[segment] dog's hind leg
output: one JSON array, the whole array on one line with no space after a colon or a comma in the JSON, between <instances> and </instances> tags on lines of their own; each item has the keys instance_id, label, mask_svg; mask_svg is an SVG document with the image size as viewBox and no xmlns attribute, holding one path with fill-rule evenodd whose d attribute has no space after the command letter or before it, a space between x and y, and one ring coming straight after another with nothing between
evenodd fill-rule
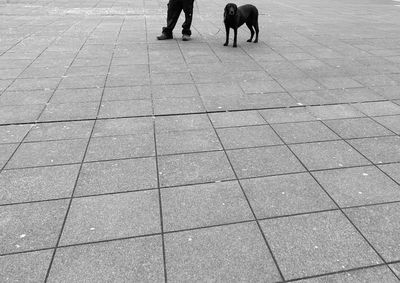
<instances>
[{"instance_id":1,"label":"dog's hind leg","mask_svg":"<svg viewBox=\"0 0 400 283\"><path fill-rule=\"evenodd\" d=\"M259 33L258 16L258 11L256 17L256 18L253 25L254 25L255 31L256 32L256 36L254 42L255 43L259 42L258 41Z\"/></svg>"},{"instance_id":2,"label":"dog's hind leg","mask_svg":"<svg viewBox=\"0 0 400 283\"><path fill-rule=\"evenodd\" d=\"M250 39L246 41L248 42L252 42L254 34L255 33L253 28L251 24L250 23L246 23L247 27L250 29L251 35Z\"/></svg>"}]
</instances>

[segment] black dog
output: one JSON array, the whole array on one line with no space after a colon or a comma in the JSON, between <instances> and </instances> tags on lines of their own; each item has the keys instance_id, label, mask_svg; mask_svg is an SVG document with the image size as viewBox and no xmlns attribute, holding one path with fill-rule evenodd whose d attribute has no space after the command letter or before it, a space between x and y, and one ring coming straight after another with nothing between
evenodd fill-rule
<instances>
[{"instance_id":1,"label":"black dog","mask_svg":"<svg viewBox=\"0 0 400 283\"><path fill-rule=\"evenodd\" d=\"M259 42L258 41L259 28L258 23L258 11L256 7L249 4L238 7L236 4L230 3L225 6L224 12L224 21L226 32L226 40L224 46L227 46L229 41L229 31L231 27L234 31L234 40L233 47L237 47L237 29L245 23L250 30L251 34L250 39L246 42L251 42L255 32L256 36L254 42L255 43ZM255 30L254 33L253 26Z\"/></svg>"}]
</instances>

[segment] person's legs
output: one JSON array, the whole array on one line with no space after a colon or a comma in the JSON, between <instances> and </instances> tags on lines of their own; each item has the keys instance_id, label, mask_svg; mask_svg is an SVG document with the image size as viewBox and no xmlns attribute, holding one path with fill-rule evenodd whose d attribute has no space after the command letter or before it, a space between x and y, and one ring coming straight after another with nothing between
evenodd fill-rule
<instances>
[{"instance_id":1,"label":"person's legs","mask_svg":"<svg viewBox=\"0 0 400 283\"><path fill-rule=\"evenodd\" d=\"M181 34L189 36L191 35L191 31L190 29L192 21L193 15L193 8L194 0L182 0L183 4L183 10L185 14L185 21L182 26L183 29Z\"/></svg>"},{"instance_id":2,"label":"person's legs","mask_svg":"<svg viewBox=\"0 0 400 283\"><path fill-rule=\"evenodd\" d=\"M168 38L172 38L173 34L173 30L179 18L180 14L182 10L182 0L169 0L168 6L167 19L167 26L163 28L162 33Z\"/></svg>"}]
</instances>

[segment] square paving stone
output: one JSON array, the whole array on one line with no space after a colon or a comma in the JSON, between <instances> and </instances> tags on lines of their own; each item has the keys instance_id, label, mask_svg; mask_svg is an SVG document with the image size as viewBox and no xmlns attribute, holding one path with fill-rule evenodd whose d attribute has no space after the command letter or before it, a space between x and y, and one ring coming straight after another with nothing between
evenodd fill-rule
<instances>
[{"instance_id":1,"label":"square paving stone","mask_svg":"<svg viewBox=\"0 0 400 283\"><path fill-rule=\"evenodd\" d=\"M25 79L19 78L14 81L12 85L8 88L8 91L29 90L48 90L55 89L58 85L61 79L59 78L29 78Z\"/></svg>"},{"instance_id":2,"label":"square paving stone","mask_svg":"<svg viewBox=\"0 0 400 283\"><path fill-rule=\"evenodd\" d=\"M104 91L100 88L87 88L85 89L57 89L54 93L51 99L50 103L64 103L79 102L83 102L100 101L102 95L102 91Z\"/></svg>"},{"instance_id":3,"label":"square paving stone","mask_svg":"<svg viewBox=\"0 0 400 283\"><path fill-rule=\"evenodd\" d=\"M0 105L24 105L43 104L47 103L53 92L51 91L37 90L33 90L31 91L11 91L3 93L0 97Z\"/></svg>"},{"instance_id":4,"label":"square paving stone","mask_svg":"<svg viewBox=\"0 0 400 283\"><path fill-rule=\"evenodd\" d=\"M331 140L340 139L338 136L322 123L319 121L313 121L309 122L288 123L284 124L274 124L273 127L277 132L280 137L287 143L298 143L318 141L324 141Z\"/></svg>"},{"instance_id":5,"label":"square paving stone","mask_svg":"<svg viewBox=\"0 0 400 283\"><path fill-rule=\"evenodd\" d=\"M154 120L153 118L122 118L118 119L97 120L93 133L93 137L126 135L135 134L145 133L149 134L154 132L153 126Z\"/></svg>"},{"instance_id":6,"label":"square paving stone","mask_svg":"<svg viewBox=\"0 0 400 283\"><path fill-rule=\"evenodd\" d=\"M151 83L154 85L179 84L188 84L193 83L193 80L189 72L182 72L180 73L151 73Z\"/></svg>"},{"instance_id":7,"label":"square paving stone","mask_svg":"<svg viewBox=\"0 0 400 283\"><path fill-rule=\"evenodd\" d=\"M392 270L394 271L398 278L399 276L400 278L400 263L396 263L398 264L391 264L389 265Z\"/></svg>"},{"instance_id":8,"label":"square paving stone","mask_svg":"<svg viewBox=\"0 0 400 283\"><path fill-rule=\"evenodd\" d=\"M400 137L395 136L393 137L387 137L369 138L354 140L349 141L353 146L374 163L377 164L389 162L400 162Z\"/></svg>"},{"instance_id":9,"label":"square paving stone","mask_svg":"<svg viewBox=\"0 0 400 283\"><path fill-rule=\"evenodd\" d=\"M358 138L369 137L392 135L392 133L377 123L373 120L369 118L356 118L354 119L350 119L330 120L323 122L330 128L344 139Z\"/></svg>"},{"instance_id":10,"label":"square paving stone","mask_svg":"<svg viewBox=\"0 0 400 283\"><path fill-rule=\"evenodd\" d=\"M327 142L323 142L302 144L290 145L290 147L297 156L309 170L315 170L337 168L364 165L370 164L371 163L350 146L343 141L329 141Z\"/></svg>"},{"instance_id":11,"label":"square paving stone","mask_svg":"<svg viewBox=\"0 0 400 283\"><path fill-rule=\"evenodd\" d=\"M30 129L31 129L32 125L10 125L8 126L0 126L0 144L7 143L16 143L21 142Z\"/></svg>"},{"instance_id":12,"label":"square paving stone","mask_svg":"<svg viewBox=\"0 0 400 283\"><path fill-rule=\"evenodd\" d=\"M53 247L56 245L68 205L68 200L61 200L57 201L52 201L36 203L24 204L5 206L0 206L0 214L2 221L2 230L8 232L2 232L1 237L0 254L25 251Z\"/></svg>"},{"instance_id":13,"label":"square paving stone","mask_svg":"<svg viewBox=\"0 0 400 283\"><path fill-rule=\"evenodd\" d=\"M400 135L400 115L396 115L398 116L392 116L376 117L375 120L392 131L399 135Z\"/></svg>"},{"instance_id":14,"label":"square paving stone","mask_svg":"<svg viewBox=\"0 0 400 283\"><path fill-rule=\"evenodd\" d=\"M313 178L307 173L294 174L242 180L240 181L244 189L257 218L264 218L323 210L336 208L335 204L329 198Z\"/></svg>"},{"instance_id":15,"label":"square paving stone","mask_svg":"<svg viewBox=\"0 0 400 283\"><path fill-rule=\"evenodd\" d=\"M48 104L46 108L41 115L39 121L52 121L69 120L92 119L96 118L99 105L99 102L87 102L83 103L75 103L53 104Z\"/></svg>"},{"instance_id":16,"label":"square paving stone","mask_svg":"<svg viewBox=\"0 0 400 283\"><path fill-rule=\"evenodd\" d=\"M31 123L36 121L41 113L45 106L37 104L39 105L34 105L12 106L0 106L0 124L17 123Z\"/></svg>"},{"instance_id":17,"label":"square paving stone","mask_svg":"<svg viewBox=\"0 0 400 283\"><path fill-rule=\"evenodd\" d=\"M333 119L353 118L366 116L365 115L349 105L326 105L322 106L312 106L307 109L318 119L326 120Z\"/></svg>"},{"instance_id":18,"label":"square paving stone","mask_svg":"<svg viewBox=\"0 0 400 283\"><path fill-rule=\"evenodd\" d=\"M378 167L382 170L392 178L398 183L400 184L400 163L396 163L392 164L381 165Z\"/></svg>"},{"instance_id":19,"label":"square paving stone","mask_svg":"<svg viewBox=\"0 0 400 283\"><path fill-rule=\"evenodd\" d=\"M241 82L240 85L245 93L247 94L254 93L259 93L280 92L285 92L285 90L275 81L271 79L272 80L260 81L251 81Z\"/></svg>"},{"instance_id":20,"label":"square paving stone","mask_svg":"<svg viewBox=\"0 0 400 283\"><path fill-rule=\"evenodd\" d=\"M154 108L154 113L157 115L173 114L194 113L205 112L203 104L199 97L191 97L185 98L177 98L155 99L153 100Z\"/></svg>"},{"instance_id":21,"label":"square paving stone","mask_svg":"<svg viewBox=\"0 0 400 283\"><path fill-rule=\"evenodd\" d=\"M5 170L0 173L0 204L14 203L32 201L53 199L66 197L70 197L74 188L80 165L68 165L64 166L59 166L35 168L12 170Z\"/></svg>"},{"instance_id":22,"label":"square paving stone","mask_svg":"<svg viewBox=\"0 0 400 283\"><path fill-rule=\"evenodd\" d=\"M363 205L400 200L400 186L397 184L375 167L368 166L366 167L352 168L314 172L312 173L329 194L341 207Z\"/></svg>"},{"instance_id":23,"label":"square paving stone","mask_svg":"<svg viewBox=\"0 0 400 283\"><path fill-rule=\"evenodd\" d=\"M213 128L211 123L206 114L197 114L195 115L177 115L166 117L156 117L155 121L156 129L157 134L161 132L178 131L197 130L204 129L208 129L212 130Z\"/></svg>"},{"instance_id":24,"label":"square paving stone","mask_svg":"<svg viewBox=\"0 0 400 283\"><path fill-rule=\"evenodd\" d=\"M302 172L306 170L286 146L273 146L271 147L266 147L245 149L233 150L228 151L227 153L234 169L239 178L257 177L264 176L291 173Z\"/></svg>"},{"instance_id":25,"label":"square paving stone","mask_svg":"<svg viewBox=\"0 0 400 283\"><path fill-rule=\"evenodd\" d=\"M163 210L163 221L165 231L170 231L223 224L253 219L252 213L237 181L229 181L210 184L206 184L184 187L166 188L161 190Z\"/></svg>"},{"instance_id":26,"label":"square paving stone","mask_svg":"<svg viewBox=\"0 0 400 283\"><path fill-rule=\"evenodd\" d=\"M312 121L317 119L313 116L311 114L305 107L299 107L297 108L274 109L262 110L258 112L266 119L268 123L272 124L277 123L297 122L304 121Z\"/></svg>"},{"instance_id":27,"label":"square paving stone","mask_svg":"<svg viewBox=\"0 0 400 283\"><path fill-rule=\"evenodd\" d=\"M44 251L33 252L4 256L0 256L0 281L5 282L44 282L46 275L52 256L53 250L46 250Z\"/></svg>"},{"instance_id":28,"label":"square paving stone","mask_svg":"<svg viewBox=\"0 0 400 283\"><path fill-rule=\"evenodd\" d=\"M116 281L121 282L164 282L163 258L162 253L162 244L160 235L159 236L149 237L123 240L61 248L57 250L48 280L48 282L77 282L81 281L86 282Z\"/></svg>"},{"instance_id":29,"label":"square paving stone","mask_svg":"<svg viewBox=\"0 0 400 283\"><path fill-rule=\"evenodd\" d=\"M75 193L78 196L120 192L146 189L157 188L157 175L155 158L140 158L136 159L88 163L83 164L82 170L81 170Z\"/></svg>"},{"instance_id":30,"label":"square paving stone","mask_svg":"<svg viewBox=\"0 0 400 283\"><path fill-rule=\"evenodd\" d=\"M121 136L101 137L92 138L91 140L86 154L85 161L95 161L116 159L154 156L155 154L154 134L143 133L141 134Z\"/></svg>"},{"instance_id":31,"label":"square paving stone","mask_svg":"<svg viewBox=\"0 0 400 283\"><path fill-rule=\"evenodd\" d=\"M217 282L230 282L235 281L242 282L246 281L253 282L275 282L281 280L279 274L267 247L259 230L255 223L245 223L241 224L223 226L170 234L165 235L166 257L166 263L168 279L174 282L194 282L198 281Z\"/></svg>"},{"instance_id":32,"label":"square paving stone","mask_svg":"<svg viewBox=\"0 0 400 283\"><path fill-rule=\"evenodd\" d=\"M135 116L140 116L151 115L153 114L152 105L150 100L126 100L122 101L103 101L100 107L99 117L102 118L128 117Z\"/></svg>"},{"instance_id":33,"label":"square paving stone","mask_svg":"<svg viewBox=\"0 0 400 283\"><path fill-rule=\"evenodd\" d=\"M148 191L127 193L78 198L73 199L60 242L60 245L74 244L136 236L161 232L160 221L160 213L158 191Z\"/></svg>"},{"instance_id":34,"label":"square paving stone","mask_svg":"<svg viewBox=\"0 0 400 283\"><path fill-rule=\"evenodd\" d=\"M180 84L176 85L160 85L152 86L151 91L152 89L152 92L153 98L158 99L174 97L176 98L181 97L195 97L199 96L199 95L196 88L194 84Z\"/></svg>"},{"instance_id":35,"label":"square paving stone","mask_svg":"<svg viewBox=\"0 0 400 283\"><path fill-rule=\"evenodd\" d=\"M318 81L324 86L329 89L338 89L353 88L362 87L362 85L356 81L350 78L346 77L326 77L322 78L318 78Z\"/></svg>"},{"instance_id":36,"label":"square paving stone","mask_svg":"<svg viewBox=\"0 0 400 283\"><path fill-rule=\"evenodd\" d=\"M61 89L72 89L93 88L100 88L104 87L106 76L104 75L102 76L76 76L64 77L60 84L58 88Z\"/></svg>"},{"instance_id":37,"label":"square paving stone","mask_svg":"<svg viewBox=\"0 0 400 283\"><path fill-rule=\"evenodd\" d=\"M239 112L231 112L217 113L213 113L209 114L210 119L216 128L225 127L248 126L255 125L259 125L266 124L265 120L263 119L257 111L241 111Z\"/></svg>"},{"instance_id":38,"label":"square paving stone","mask_svg":"<svg viewBox=\"0 0 400 283\"><path fill-rule=\"evenodd\" d=\"M193 153L167 156L161 156L158 158L159 164L159 172L160 184L162 187L169 186L175 186L218 181L227 180L231 180L235 178L234 174L225 153L220 151L218 152Z\"/></svg>"},{"instance_id":39,"label":"square paving stone","mask_svg":"<svg viewBox=\"0 0 400 283\"><path fill-rule=\"evenodd\" d=\"M1 168L6 165L7 162L11 157L18 146L18 144L0 144L0 168Z\"/></svg>"},{"instance_id":40,"label":"square paving stone","mask_svg":"<svg viewBox=\"0 0 400 283\"><path fill-rule=\"evenodd\" d=\"M309 78L293 79L285 79L277 78L278 82L282 85L285 90L290 91L297 91L314 90L318 90L324 88L321 84L314 80Z\"/></svg>"},{"instance_id":41,"label":"square paving stone","mask_svg":"<svg viewBox=\"0 0 400 283\"><path fill-rule=\"evenodd\" d=\"M380 87L373 87L372 90L376 92L378 94L390 100L391 99L400 99L400 94L399 87L397 86L382 86Z\"/></svg>"},{"instance_id":42,"label":"square paving stone","mask_svg":"<svg viewBox=\"0 0 400 283\"><path fill-rule=\"evenodd\" d=\"M183 131L167 132L157 133L157 151L159 155L184 153L205 151L222 150L222 147L216 134L214 130L210 130L199 130Z\"/></svg>"},{"instance_id":43,"label":"square paving stone","mask_svg":"<svg viewBox=\"0 0 400 283\"><path fill-rule=\"evenodd\" d=\"M151 90L150 86L133 86L129 87L111 87L113 88L108 87L104 89L103 100L103 101L124 100L136 100L147 99L147 100L151 99Z\"/></svg>"},{"instance_id":44,"label":"square paving stone","mask_svg":"<svg viewBox=\"0 0 400 283\"><path fill-rule=\"evenodd\" d=\"M400 260L400 235L398 232L398 228L400 224L400 203L394 203L390 204L385 204L373 206L356 208L352 209L347 209L344 211L361 232L377 251L381 254L385 261L389 262Z\"/></svg>"},{"instance_id":45,"label":"square paving stone","mask_svg":"<svg viewBox=\"0 0 400 283\"><path fill-rule=\"evenodd\" d=\"M391 115L396 115L400 114L400 106L393 103L394 102L388 101L384 101L380 102L368 102L364 103L356 104L353 106L365 114L369 116Z\"/></svg>"},{"instance_id":46,"label":"square paving stone","mask_svg":"<svg viewBox=\"0 0 400 283\"><path fill-rule=\"evenodd\" d=\"M296 281L296 282L301 283L313 283L336 282L349 283L360 282L358 283L365 282L382 282L393 283L398 282L398 280L388 267L384 266L377 266L379 267L365 268L351 271L343 272L325 276L318 277Z\"/></svg>"},{"instance_id":47,"label":"square paving stone","mask_svg":"<svg viewBox=\"0 0 400 283\"><path fill-rule=\"evenodd\" d=\"M75 122L66 122L44 123L36 124L31 130L25 140L26 141L47 141L52 140L75 139L88 139L91 133L94 122L92 121L79 121Z\"/></svg>"},{"instance_id":48,"label":"square paving stone","mask_svg":"<svg viewBox=\"0 0 400 283\"><path fill-rule=\"evenodd\" d=\"M27 143L23 143L18 149L8 164L6 168L13 168L30 167L50 165L56 165L74 163L78 163L82 161L87 142L86 140L63 140L59 141L39 142Z\"/></svg>"},{"instance_id":49,"label":"square paving stone","mask_svg":"<svg viewBox=\"0 0 400 283\"><path fill-rule=\"evenodd\" d=\"M281 140L271 128L272 127L265 125L260 126L240 127L218 129L217 132L225 149L229 149L250 147L254 147L275 145L284 144Z\"/></svg>"},{"instance_id":50,"label":"square paving stone","mask_svg":"<svg viewBox=\"0 0 400 283\"><path fill-rule=\"evenodd\" d=\"M286 280L327 273L367 266L381 263L380 258L339 210L312 214L266 220L260 223L277 261Z\"/></svg>"}]
</instances>

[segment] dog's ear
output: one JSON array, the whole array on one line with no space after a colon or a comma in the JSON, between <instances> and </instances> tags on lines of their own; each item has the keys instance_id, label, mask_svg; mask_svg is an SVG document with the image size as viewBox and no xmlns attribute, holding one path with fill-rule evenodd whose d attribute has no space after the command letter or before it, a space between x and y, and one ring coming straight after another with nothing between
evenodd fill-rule
<instances>
[{"instance_id":1,"label":"dog's ear","mask_svg":"<svg viewBox=\"0 0 400 283\"><path fill-rule=\"evenodd\" d=\"M225 21L226 19L226 18L228 11L228 5L230 4L227 4L224 9L224 14L223 15Z\"/></svg>"}]
</instances>

